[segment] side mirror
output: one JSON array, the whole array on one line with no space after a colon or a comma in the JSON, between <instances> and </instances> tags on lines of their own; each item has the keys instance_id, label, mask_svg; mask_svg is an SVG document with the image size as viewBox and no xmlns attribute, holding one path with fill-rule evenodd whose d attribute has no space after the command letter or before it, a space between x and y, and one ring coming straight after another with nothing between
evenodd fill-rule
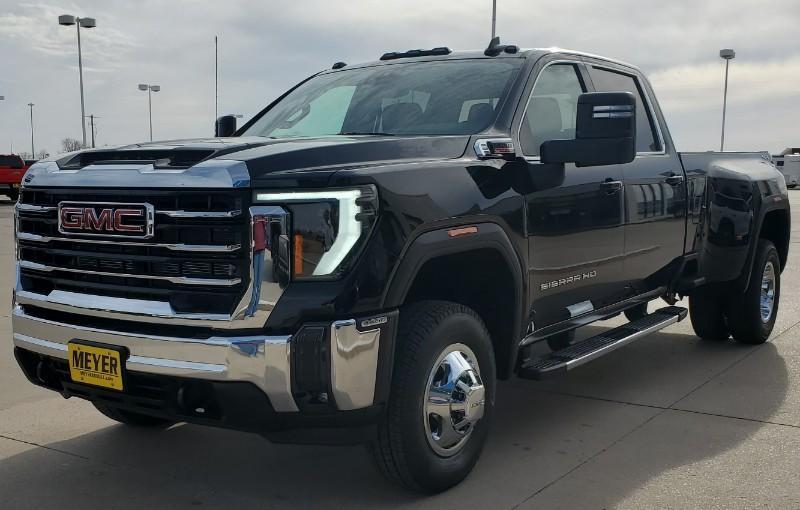
<instances>
[{"instance_id":1,"label":"side mirror","mask_svg":"<svg viewBox=\"0 0 800 510\"><path fill-rule=\"evenodd\" d=\"M235 115L224 115L217 118L215 125L215 137L229 137L233 135L236 131L237 127L236 128L237 121Z\"/></svg>"},{"instance_id":2,"label":"side mirror","mask_svg":"<svg viewBox=\"0 0 800 510\"><path fill-rule=\"evenodd\" d=\"M630 163L635 158L636 108L635 96L628 92L581 93L577 101L576 138L572 140L552 140L542 143L540 150L542 163L574 163L579 167Z\"/></svg>"}]
</instances>

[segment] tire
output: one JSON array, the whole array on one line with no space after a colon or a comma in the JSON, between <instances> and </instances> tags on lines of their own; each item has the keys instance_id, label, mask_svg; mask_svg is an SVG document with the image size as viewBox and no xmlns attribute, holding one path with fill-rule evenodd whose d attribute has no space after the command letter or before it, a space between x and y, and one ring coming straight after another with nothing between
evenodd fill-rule
<instances>
[{"instance_id":1,"label":"tire","mask_svg":"<svg viewBox=\"0 0 800 510\"><path fill-rule=\"evenodd\" d=\"M120 423L131 426L153 428L165 428L176 422L147 415L124 410L93 402L93 404L98 411L107 417Z\"/></svg>"},{"instance_id":2,"label":"tire","mask_svg":"<svg viewBox=\"0 0 800 510\"><path fill-rule=\"evenodd\" d=\"M735 340L741 343L752 344L761 344L767 341L773 329L778 311L780 296L780 277L781 265L777 250L771 241L759 238L748 287L743 294L733 297L728 306L728 324ZM771 305L768 310L762 305L762 298Z\"/></svg>"},{"instance_id":3,"label":"tire","mask_svg":"<svg viewBox=\"0 0 800 510\"><path fill-rule=\"evenodd\" d=\"M697 336L705 340L720 341L726 340L731 336L726 317L726 304L723 294L713 289L701 287L689 296L689 307L691 323L694 331Z\"/></svg>"},{"instance_id":4,"label":"tire","mask_svg":"<svg viewBox=\"0 0 800 510\"><path fill-rule=\"evenodd\" d=\"M629 321L634 321L642 318L647 315L648 311L648 303L646 302L624 311L624 314Z\"/></svg>"},{"instance_id":5,"label":"tire","mask_svg":"<svg viewBox=\"0 0 800 510\"><path fill-rule=\"evenodd\" d=\"M479 457L487 436L494 408L496 368L492 343L484 323L474 311L460 304L441 301L424 301L401 308L397 351L387 411L379 424L377 440L372 446L373 455L380 471L389 479L417 492L438 493L458 484L471 472ZM460 372L459 385L466 380L474 390L481 381L483 390L471 392L469 398L456 391L446 394L447 398L460 395L462 405L477 419L460 421L460 427L467 423L463 436L453 427L447 427L441 415L430 412L428 393L433 387L442 388L437 381L444 375ZM465 371L454 372L458 359ZM447 444L445 439L460 438L457 443ZM453 400L445 408L451 417Z\"/></svg>"}]
</instances>

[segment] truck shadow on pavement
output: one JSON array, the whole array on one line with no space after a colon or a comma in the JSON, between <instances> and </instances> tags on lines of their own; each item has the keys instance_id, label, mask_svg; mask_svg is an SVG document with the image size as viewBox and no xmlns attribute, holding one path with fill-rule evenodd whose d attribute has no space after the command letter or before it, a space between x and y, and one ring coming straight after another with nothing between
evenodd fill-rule
<instances>
[{"instance_id":1,"label":"truck shadow on pavement","mask_svg":"<svg viewBox=\"0 0 800 510\"><path fill-rule=\"evenodd\" d=\"M445 494L425 498L405 492L384 481L374 469L364 448L273 445L254 435L181 424L162 431L134 429L114 424L74 438L25 451L0 462L0 494L13 495L5 508L84 508L89 500L95 508L290 508L365 508L407 506L418 508L511 508L517 505L608 508L616 504L651 479L674 468L715 457L747 440L764 425L760 421L741 420L717 434L706 421L688 422L672 417L668 413L721 420L725 418L668 409L718 374L757 350L762 371L770 374L771 385L759 395L758 409L764 421L777 411L786 397L788 378L786 365L774 346L746 347L732 343L707 343L687 334L661 333L635 343L558 380L543 382L516 380L500 383L492 433L477 468L465 482ZM592 472L582 481L580 467L587 468L593 460L623 447L627 440L643 433L646 447L629 462L621 462L604 473ZM569 503L569 493L551 503L539 503L552 491L559 491L562 485L589 489L582 502ZM660 418L660 426L648 430ZM84 405L81 412L95 411Z\"/></svg>"}]
</instances>

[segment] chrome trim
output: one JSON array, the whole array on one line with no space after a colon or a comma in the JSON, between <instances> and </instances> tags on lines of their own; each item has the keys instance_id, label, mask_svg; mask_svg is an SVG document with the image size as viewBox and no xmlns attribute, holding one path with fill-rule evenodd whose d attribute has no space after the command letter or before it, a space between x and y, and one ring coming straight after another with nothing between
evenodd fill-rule
<instances>
[{"instance_id":1,"label":"chrome trim","mask_svg":"<svg viewBox=\"0 0 800 510\"><path fill-rule=\"evenodd\" d=\"M28 204L17 202L14 208L18 211L25 212L32 212L36 213L45 212L51 212L56 210L59 208L56 206L41 206L32 204Z\"/></svg>"},{"instance_id":2,"label":"chrome trim","mask_svg":"<svg viewBox=\"0 0 800 510\"><path fill-rule=\"evenodd\" d=\"M431 366L427 380L422 420L425 426L426 438L431 449L437 454L443 457L451 457L460 451L468 442L475 425L483 418L485 409L485 388L482 382L477 358L469 347L460 343L448 345L441 353L435 363Z\"/></svg>"},{"instance_id":3,"label":"chrome trim","mask_svg":"<svg viewBox=\"0 0 800 510\"><path fill-rule=\"evenodd\" d=\"M575 317L595 310L591 300L586 300L566 307L569 312L571 317Z\"/></svg>"},{"instance_id":4,"label":"chrome trim","mask_svg":"<svg viewBox=\"0 0 800 510\"><path fill-rule=\"evenodd\" d=\"M233 314L185 313L176 312L167 302L112 297L55 290L46 295L26 291L22 288L17 271L16 302L64 312L120 320L132 320L151 323L212 327L218 329L262 328L281 295L288 280L288 267L284 268L286 274L280 275L281 269L273 261L273 247L257 250L252 236L255 229L251 228L250 246L252 251L249 284ZM251 226L257 222L265 239L276 240L280 243L285 243L288 251L288 240L289 216L286 210L278 206L260 206L250 208ZM275 252L279 252L280 246L275 248Z\"/></svg>"},{"instance_id":5,"label":"chrome trim","mask_svg":"<svg viewBox=\"0 0 800 510\"><path fill-rule=\"evenodd\" d=\"M72 242L94 244L108 244L128 246L158 247L176 251L199 252L232 252L240 249L241 245L237 244L229 245L198 245L176 244L167 244L147 242L99 240L44 236L25 232L17 232L18 240L36 242L48 243L54 241Z\"/></svg>"},{"instance_id":6,"label":"chrome trim","mask_svg":"<svg viewBox=\"0 0 800 510\"><path fill-rule=\"evenodd\" d=\"M253 383L268 396L274 409L279 412L294 412L298 410L291 391L290 335L256 336L192 338L149 335L111 331L97 328L72 325L30 316L18 305L12 312L13 340L15 346L50 356L67 359L67 343L79 337L79 339L126 347L131 354L125 365L132 371L219 381L243 381Z\"/></svg>"},{"instance_id":7,"label":"chrome trim","mask_svg":"<svg viewBox=\"0 0 800 510\"><path fill-rule=\"evenodd\" d=\"M233 286L241 283L241 278L225 279L216 279L184 277L157 276L153 275L96 271L87 269L69 268L55 266L51 266L25 260L21 260L17 262L21 268L45 272L52 272L57 271L75 273L87 273L102 276L113 276L123 278L131 278L167 281L177 284L213 286Z\"/></svg>"},{"instance_id":8,"label":"chrome trim","mask_svg":"<svg viewBox=\"0 0 800 510\"><path fill-rule=\"evenodd\" d=\"M351 410L367 407L373 404L376 384L378 356L380 344L380 329L374 329L362 332L356 328L356 321L351 319L333 322L331 326L331 385L333 395L339 410Z\"/></svg>"},{"instance_id":9,"label":"chrome trim","mask_svg":"<svg viewBox=\"0 0 800 510\"><path fill-rule=\"evenodd\" d=\"M483 138L477 139L473 145L473 148L477 157L481 159L503 159L504 156L509 154L492 154L487 144L491 142L498 143L508 143L515 145L511 138L505 137L507 138Z\"/></svg>"},{"instance_id":10,"label":"chrome trim","mask_svg":"<svg viewBox=\"0 0 800 510\"><path fill-rule=\"evenodd\" d=\"M233 218L242 214L242 210L220 211L196 211L174 210L159 210L155 213L175 218Z\"/></svg>"},{"instance_id":11,"label":"chrome trim","mask_svg":"<svg viewBox=\"0 0 800 510\"><path fill-rule=\"evenodd\" d=\"M210 159L185 169L156 169L152 163L138 164L124 164L92 165L79 169L60 169L55 161L44 161L31 166L23 179L23 187L57 187L66 185L79 188L142 188L145 181L148 188L158 189L205 188L246 188L250 186L250 176L245 162L236 160Z\"/></svg>"},{"instance_id":12,"label":"chrome trim","mask_svg":"<svg viewBox=\"0 0 800 510\"><path fill-rule=\"evenodd\" d=\"M76 201L61 201L58 205L57 226L59 233L66 235L79 235L93 237L139 239L148 239L154 237L154 207L148 203L98 202ZM63 204L73 204L81 206L131 206L144 207L146 213L144 235L128 235L118 234L96 233L81 231L67 231L62 229L62 219L61 210Z\"/></svg>"}]
</instances>

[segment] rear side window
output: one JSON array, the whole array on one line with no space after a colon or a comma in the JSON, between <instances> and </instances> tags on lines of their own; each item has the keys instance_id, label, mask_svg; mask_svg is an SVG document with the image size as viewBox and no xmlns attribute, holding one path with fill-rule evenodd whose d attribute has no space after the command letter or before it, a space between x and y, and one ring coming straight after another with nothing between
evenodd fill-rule
<instances>
[{"instance_id":1,"label":"rear side window","mask_svg":"<svg viewBox=\"0 0 800 510\"><path fill-rule=\"evenodd\" d=\"M23 160L19 156L13 155L0 155L0 166L14 168L24 168Z\"/></svg>"},{"instance_id":2,"label":"rear side window","mask_svg":"<svg viewBox=\"0 0 800 510\"><path fill-rule=\"evenodd\" d=\"M596 91L601 92L631 92L636 98L636 119L637 123L636 140L637 152L658 152L662 150L660 142L655 135L654 122L649 109L643 99L644 95L637 79L633 76L601 68L593 67L590 72Z\"/></svg>"}]
</instances>

